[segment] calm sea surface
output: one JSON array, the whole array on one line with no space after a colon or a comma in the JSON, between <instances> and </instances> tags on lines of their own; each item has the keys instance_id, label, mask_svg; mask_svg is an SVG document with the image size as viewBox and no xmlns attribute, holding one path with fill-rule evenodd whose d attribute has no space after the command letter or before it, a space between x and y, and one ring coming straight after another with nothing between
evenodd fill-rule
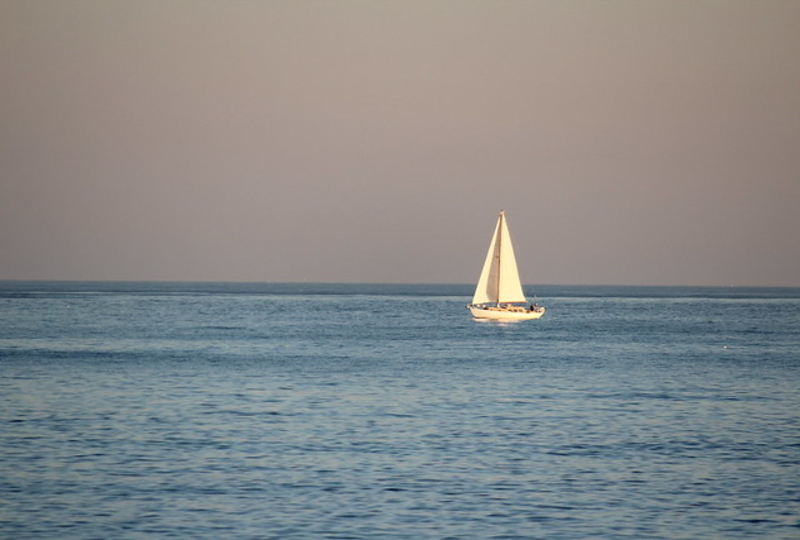
<instances>
[{"instance_id":1,"label":"calm sea surface","mask_svg":"<svg viewBox=\"0 0 800 540\"><path fill-rule=\"evenodd\" d=\"M549 309L543 320L515 323L476 322L463 307L471 298L471 286L104 283L0 283L0 538L310 538L315 539L574 538L800 538L800 289L576 287L539 287L538 300Z\"/></svg>"}]
</instances>

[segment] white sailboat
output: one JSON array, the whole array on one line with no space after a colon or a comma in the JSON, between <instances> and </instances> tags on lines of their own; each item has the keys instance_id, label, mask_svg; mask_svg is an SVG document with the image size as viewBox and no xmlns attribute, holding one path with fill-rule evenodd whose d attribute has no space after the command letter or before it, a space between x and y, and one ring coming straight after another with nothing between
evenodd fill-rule
<instances>
[{"instance_id":1,"label":"white sailboat","mask_svg":"<svg viewBox=\"0 0 800 540\"><path fill-rule=\"evenodd\" d=\"M479 280L471 304L466 306L476 319L515 320L538 319L545 313L545 308L528 302L523 292L514 252L504 211L501 211Z\"/></svg>"}]
</instances>

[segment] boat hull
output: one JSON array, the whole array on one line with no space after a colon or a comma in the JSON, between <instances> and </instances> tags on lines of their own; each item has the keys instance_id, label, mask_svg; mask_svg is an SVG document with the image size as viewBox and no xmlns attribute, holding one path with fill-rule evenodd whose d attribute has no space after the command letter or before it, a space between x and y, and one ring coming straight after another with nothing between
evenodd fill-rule
<instances>
[{"instance_id":1,"label":"boat hull","mask_svg":"<svg viewBox=\"0 0 800 540\"><path fill-rule=\"evenodd\" d=\"M540 307L533 311L522 308L510 307L511 308L482 306L478 305L467 305L473 317L477 319L500 320L532 320L542 318L546 308Z\"/></svg>"}]
</instances>

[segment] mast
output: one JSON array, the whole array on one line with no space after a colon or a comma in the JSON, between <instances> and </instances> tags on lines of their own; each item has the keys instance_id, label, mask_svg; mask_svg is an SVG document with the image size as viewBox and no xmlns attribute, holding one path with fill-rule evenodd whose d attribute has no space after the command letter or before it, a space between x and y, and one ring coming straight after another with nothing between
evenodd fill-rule
<instances>
[{"instance_id":1,"label":"mast","mask_svg":"<svg viewBox=\"0 0 800 540\"><path fill-rule=\"evenodd\" d=\"M496 306L499 308L500 304L501 276L502 248L502 241L503 239L502 234L504 222L504 210L501 210L498 226L497 247L497 268L496 291Z\"/></svg>"}]
</instances>

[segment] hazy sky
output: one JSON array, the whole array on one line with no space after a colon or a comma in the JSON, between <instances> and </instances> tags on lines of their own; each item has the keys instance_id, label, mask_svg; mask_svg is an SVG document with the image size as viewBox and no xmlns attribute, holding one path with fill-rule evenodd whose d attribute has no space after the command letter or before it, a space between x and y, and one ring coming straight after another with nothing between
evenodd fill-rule
<instances>
[{"instance_id":1,"label":"hazy sky","mask_svg":"<svg viewBox=\"0 0 800 540\"><path fill-rule=\"evenodd\" d=\"M476 282L499 210L506 209L523 281L535 284L800 285L800 0L619 1L239 0L0 0L0 279L60 279L441 282Z\"/></svg>"}]
</instances>

